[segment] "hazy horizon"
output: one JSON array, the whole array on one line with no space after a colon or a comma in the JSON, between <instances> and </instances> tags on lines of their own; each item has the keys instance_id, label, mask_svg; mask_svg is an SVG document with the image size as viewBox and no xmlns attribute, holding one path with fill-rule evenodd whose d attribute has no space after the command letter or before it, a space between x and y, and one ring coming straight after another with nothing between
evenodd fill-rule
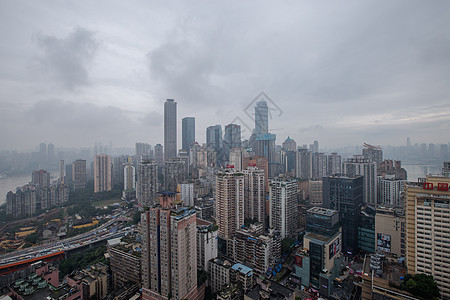
<instances>
[{"instance_id":1,"label":"hazy horizon","mask_svg":"<svg viewBox=\"0 0 450 300\"><path fill-rule=\"evenodd\" d=\"M243 138L248 138L254 126L252 116L255 98L263 91L268 95L271 112L269 127L280 145L289 135L300 145L318 140L323 149L366 144L403 146L409 136L412 143L448 144L450 128L450 84L450 19L447 15L450 5L449 1L360 1L324 2L290 1L281 3L252 1L230 2L176 1L172 2L108 1L83 2L77 1L7 1L0 2L1 69L0 74L0 127L0 150L32 150L41 142L52 143L57 147L92 147L96 141L107 145L111 140L115 147L134 147L134 142L163 143L163 102L172 97L178 104L178 148L181 148L181 118L188 116L196 117L196 141L204 143L206 127L212 125L241 124Z\"/></svg>"}]
</instances>

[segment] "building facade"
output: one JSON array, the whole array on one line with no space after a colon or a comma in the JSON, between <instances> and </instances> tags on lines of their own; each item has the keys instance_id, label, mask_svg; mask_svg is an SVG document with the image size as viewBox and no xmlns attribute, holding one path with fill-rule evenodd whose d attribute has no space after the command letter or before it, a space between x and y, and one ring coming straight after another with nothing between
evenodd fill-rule
<instances>
[{"instance_id":1,"label":"building facade","mask_svg":"<svg viewBox=\"0 0 450 300\"><path fill-rule=\"evenodd\" d=\"M297 189L298 185L296 180L283 177L281 176L273 180L271 180L269 194L269 200L270 202L269 207L270 211L269 216L269 226L277 231L281 234L282 239L295 236L297 228Z\"/></svg>"},{"instance_id":2,"label":"building facade","mask_svg":"<svg viewBox=\"0 0 450 300\"><path fill-rule=\"evenodd\" d=\"M157 193L159 191L158 176L158 168L156 162L153 160L144 160L139 163L138 168L137 176L136 193L136 197L140 206L144 207L146 206L150 207L154 204L154 200L158 198Z\"/></svg>"},{"instance_id":3,"label":"building facade","mask_svg":"<svg viewBox=\"0 0 450 300\"><path fill-rule=\"evenodd\" d=\"M433 276L440 290L441 296L445 299L450 298L450 279L448 271L450 267L450 254L448 247L450 240L449 222L450 218L450 191L447 189L450 184L450 178L444 177L432 176L428 175L425 182L415 184L411 183L407 185L406 190L407 195L406 202L406 233L407 251L406 256L408 273L412 274L423 273Z\"/></svg>"},{"instance_id":4,"label":"building facade","mask_svg":"<svg viewBox=\"0 0 450 300\"><path fill-rule=\"evenodd\" d=\"M189 152L189 150L191 146L195 141L195 117L186 117L182 119L182 149L183 149Z\"/></svg>"},{"instance_id":5,"label":"building facade","mask_svg":"<svg viewBox=\"0 0 450 300\"><path fill-rule=\"evenodd\" d=\"M94 165L94 193L108 191L112 190L112 176L111 171L112 173L111 157L108 155L103 154L95 156Z\"/></svg>"},{"instance_id":6,"label":"building facade","mask_svg":"<svg viewBox=\"0 0 450 300\"><path fill-rule=\"evenodd\" d=\"M164 105L164 160L169 160L169 159L177 156L177 102L174 101L174 99L167 99Z\"/></svg>"}]
</instances>

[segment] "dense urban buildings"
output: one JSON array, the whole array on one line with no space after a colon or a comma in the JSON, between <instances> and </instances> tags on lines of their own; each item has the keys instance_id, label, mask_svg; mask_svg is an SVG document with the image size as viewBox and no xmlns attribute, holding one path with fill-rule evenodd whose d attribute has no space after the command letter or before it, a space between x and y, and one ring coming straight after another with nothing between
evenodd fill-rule
<instances>
[{"instance_id":1,"label":"dense urban buildings","mask_svg":"<svg viewBox=\"0 0 450 300\"><path fill-rule=\"evenodd\" d=\"M172 99L167 99L164 105L164 160L168 160L177 156L177 103Z\"/></svg>"}]
</instances>

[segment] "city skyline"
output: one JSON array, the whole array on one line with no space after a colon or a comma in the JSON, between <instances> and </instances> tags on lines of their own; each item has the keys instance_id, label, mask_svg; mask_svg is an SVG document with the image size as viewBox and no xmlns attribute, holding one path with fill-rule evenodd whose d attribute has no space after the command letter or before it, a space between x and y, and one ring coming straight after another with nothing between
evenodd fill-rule
<instances>
[{"instance_id":1,"label":"city skyline","mask_svg":"<svg viewBox=\"0 0 450 300\"><path fill-rule=\"evenodd\" d=\"M49 4L14 1L0 3L0 36L4 42L0 54L4 68L0 71L1 126L8 129L0 133L1 150L28 150L43 141L66 147L93 145L97 141L122 146L133 146L135 142L163 143L163 102L169 97L178 102L177 131L177 144L181 145L181 119L187 116L196 117L196 138L201 143L205 141L205 129L210 125L236 123L241 126L243 139L249 137L254 121L246 109L255 107L252 102L261 91L265 92L281 111L269 103L269 132L276 134L280 144L288 135L301 145L318 139L323 147L359 145L366 141L376 145L404 145L406 137L425 143L447 143L446 137L449 127L450 112L447 104L450 87L446 84L450 68L447 56L449 45L446 30L450 22L445 13L450 7L450 3L441 0L430 4L418 1L402 1L391 3L347 1L343 3L310 4L305 2L276 5L270 3L208 4L176 2L171 6L159 3L90 3L69 2Z\"/></svg>"}]
</instances>

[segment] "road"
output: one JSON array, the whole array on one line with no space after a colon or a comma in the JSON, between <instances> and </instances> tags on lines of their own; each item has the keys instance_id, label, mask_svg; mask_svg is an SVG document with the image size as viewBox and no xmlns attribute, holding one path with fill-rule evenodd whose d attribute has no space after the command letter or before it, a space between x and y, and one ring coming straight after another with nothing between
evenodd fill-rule
<instances>
[{"instance_id":1,"label":"road","mask_svg":"<svg viewBox=\"0 0 450 300\"><path fill-rule=\"evenodd\" d=\"M104 240L114 238L125 234L134 230L134 226L132 227L121 228L116 221L128 211L124 211L113 216L112 219L98 227L80 235L62 240L55 243L34 246L29 248L23 249L0 256L0 265L5 265L27 260L64 250L71 250Z\"/></svg>"}]
</instances>

